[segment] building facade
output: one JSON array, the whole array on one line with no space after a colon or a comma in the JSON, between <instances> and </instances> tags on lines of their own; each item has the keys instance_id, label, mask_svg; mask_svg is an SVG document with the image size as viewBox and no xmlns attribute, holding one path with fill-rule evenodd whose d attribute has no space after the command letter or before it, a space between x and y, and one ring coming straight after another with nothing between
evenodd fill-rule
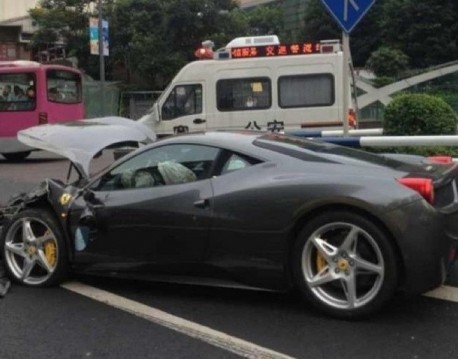
<instances>
[{"instance_id":1,"label":"building facade","mask_svg":"<svg viewBox=\"0 0 458 359\"><path fill-rule=\"evenodd\" d=\"M29 50L28 45L35 28L28 14L29 9L36 7L39 0L2 0L0 3L0 61L22 59L27 60L31 60L31 53Z\"/></svg>"}]
</instances>

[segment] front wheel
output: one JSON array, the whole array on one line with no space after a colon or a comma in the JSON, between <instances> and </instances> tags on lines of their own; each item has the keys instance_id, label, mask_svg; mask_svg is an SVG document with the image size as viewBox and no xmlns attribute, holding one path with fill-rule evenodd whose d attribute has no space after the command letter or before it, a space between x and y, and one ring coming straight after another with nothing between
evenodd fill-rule
<instances>
[{"instance_id":1,"label":"front wheel","mask_svg":"<svg viewBox=\"0 0 458 359\"><path fill-rule=\"evenodd\" d=\"M294 245L292 255L292 263L294 278L297 285L306 299L319 309L329 314L343 318L356 318L368 315L378 310L393 296L396 289L399 275L395 252L391 240L379 226L364 216L352 212L330 211L313 218L303 229L299 235Z\"/></svg>"},{"instance_id":2,"label":"front wheel","mask_svg":"<svg viewBox=\"0 0 458 359\"><path fill-rule=\"evenodd\" d=\"M23 151L25 152L6 153L1 154L5 157L5 159L9 161L16 162L22 161L30 155L31 151Z\"/></svg>"},{"instance_id":3,"label":"front wheel","mask_svg":"<svg viewBox=\"0 0 458 359\"><path fill-rule=\"evenodd\" d=\"M11 278L17 282L25 285L37 287L55 285L62 281L66 274L68 263L65 241L60 227L56 219L48 210L38 209L28 209L15 215L2 232L1 242L3 247L3 258L6 269Z\"/></svg>"}]
</instances>

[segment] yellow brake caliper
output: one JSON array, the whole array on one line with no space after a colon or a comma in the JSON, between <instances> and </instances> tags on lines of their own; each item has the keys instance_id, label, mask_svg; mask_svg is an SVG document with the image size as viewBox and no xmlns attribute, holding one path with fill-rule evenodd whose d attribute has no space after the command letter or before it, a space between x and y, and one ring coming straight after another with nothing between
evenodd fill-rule
<instances>
[{"instance_id":1,"label":"yellow brake caliper","mask_svg":"<svg viewBox=\"0 0 458 359\"><path fill-rule=\"evenodd\" d=\"M323 255L317 250L316 253L317 253L316 258L316 263L317 273L321 272L321 270L323 270L326 265L326 261Z\"/></svg>"},{"instance_id":2,"label":"yellow brake caliper","mask_svg":"<svg viewBox=\"0 0 458 359\"><path fill-rule=\"evenodd\" d=\"M57 250L55 242L52 240L48 240L44 245L44 250L46 258L50 266L53 267L56 265L57 261ZM48 231L46 234L50 233Z\"/></svg>"}]
</instances>

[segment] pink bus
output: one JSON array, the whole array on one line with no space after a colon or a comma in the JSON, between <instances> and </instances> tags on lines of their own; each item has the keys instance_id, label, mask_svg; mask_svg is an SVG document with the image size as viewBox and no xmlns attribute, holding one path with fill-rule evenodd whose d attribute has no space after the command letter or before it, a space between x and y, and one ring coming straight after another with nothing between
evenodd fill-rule
<instances>
[{"instance_id":1,"label":"pink bus","mask_svg":"<svg viewBox=\"0 0 458 359\"><path fill-rule=\"evenodd\" d=\"M82 76L78 70L60 65L46 65L30 61L0 61L0 153L8 160L21 160L27 157L33 149L22 144L16 139L17 131L36 125L82 119L84 115L84 107L82 97Z\"/></svg>"}]
</instances>

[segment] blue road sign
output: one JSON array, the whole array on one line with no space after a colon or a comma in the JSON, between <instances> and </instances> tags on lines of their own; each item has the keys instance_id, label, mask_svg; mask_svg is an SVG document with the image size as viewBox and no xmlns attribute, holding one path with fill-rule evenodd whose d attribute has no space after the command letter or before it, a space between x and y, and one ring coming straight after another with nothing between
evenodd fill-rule
<instances>
[{"instance_id":1,"label":"blue road sign","mask_svg":"<svg viewBox=\"0 0 458 359\"><path fill-rule=\"evenodd\" d=\"M323 4L345 32L350 33L357 24L363 17L376 0L320 0Z\"/></svg>"}]
</instances>

